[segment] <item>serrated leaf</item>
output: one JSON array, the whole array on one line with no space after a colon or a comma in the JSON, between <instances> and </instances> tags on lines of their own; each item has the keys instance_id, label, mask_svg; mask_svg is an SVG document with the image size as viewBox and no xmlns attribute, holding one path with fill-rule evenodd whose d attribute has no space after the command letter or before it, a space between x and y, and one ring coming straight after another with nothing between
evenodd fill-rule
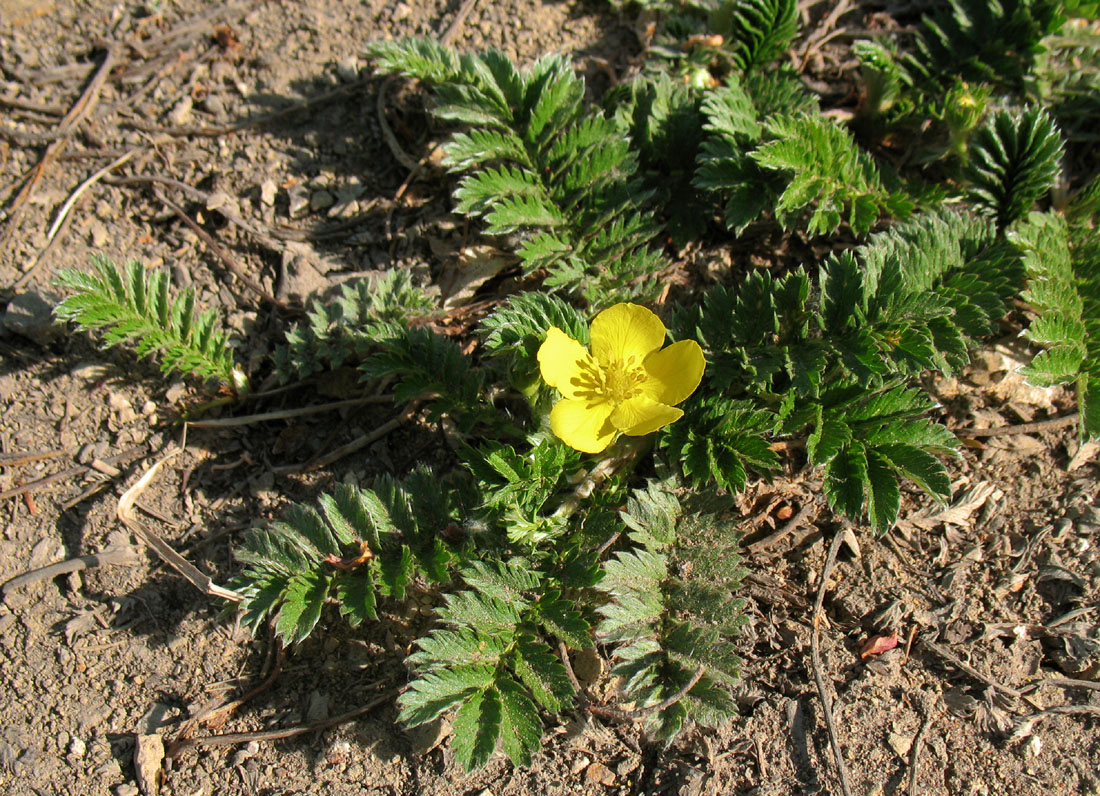
<instances>
[{"instance_id":1,"label":"serrated leaf","mask_svg":"<svg viewBox=\"0 0 1100 796\"><path fill-rule=\"evenodd\" d=\"M867 496L867 511L872 527L879 533L883 533L891 528L896 522L900 505L900 492L895 474L885 457L872 449L866 452Z\"/></svg>"},{"instance_id":2,"label":"serrated leaf","mask_svg":"<svg viewBox=\"0 0 1100 796\"><path fill-rule=\"evenodd\" d=\"M501 711L500 738L502 749L514 765L523 766L530 765L532 753L540 748L542 726L536 706L521 685L510 678L505 677L497 680L496 687L500 699Z\"/></svg>"},{"instance_id":3,"label":"serrated leaf","mask_svg":"<svg viewBox=\"0 0 1100 796\"><path fill-rule=\"evenodd\" d=\"M520 634L516 640L516 656L514 667L516 673L538 701L548 710L559 714L573 699L573 689L564 665L548 646L527 634Z\"/></svg>"},{"instance_id":4,"label":"serrated leaf","mask_svg":"<svg viewBox=\"0 0 1100 796\"><path fill-rule=\"evenodd\" d=\"M408 545L402 544L398 550L393 553L385 553L377 555L371 560L373 566L377 566L378 582L378 589L381 594L399 600L405 599L406 588L411 581L414 566L412 552Z\"/></svg>"},{"instance_id":5,"label":"serrated leaf","mask_svg":"<svg viewBox=\"0 0 1100 796\"><path fill-rule=\"evenodd\" d=\"M398 699L401 709L398 718L405 725L411 727L429 722L457 704L490 687L495 677L495 667L488 665L476 664L443 669L424 673L411 682L408 689Z\"/></svg>"},{"instance_id":6,"label":"serrated leaf","mask_svg":"<svg viewBox=\"0 0 1100 796\"><path fill-rule=\"evenodd\" d=\"M904 444L876 444L874 450L888 461L891 466L900 474L912 480L925 491L935 497L942 503L951 497L950 480L945 467L938 459L920 448Z\"/></svg>"},{"instance_id":7,"label":"serrated leaf","mask_svg":"<svg viewBox=\"0 0 1100 796\"><path fill-rule=\"evenodd\" d=\"M572 601L561 597L560 592L553 590L549 590L544 593L537 606L539 620L556 636L567 643L572 649L584 649L593 646L590 634L591 628Z\"/></svg>"},{"instance_id":8,"label":"serrated leaf","mask_svg":"<svg viewBox=\"0 0 1100 796\"><path fill-rule=\"evenodd\" d=\"M811 463L816 466L827 464L836 456L838 452L852 441L852 432L849 426L838 418L829 418L818 424L814 430L807 439L807 450Z\"/></svg>"},{"instance_id":9,"label":"serrated leaf","mask_svg":"<svg viewBox=\"0 0 1100 796\"><path fill-rule=\"evenodd\" d=\"M864 447L859 442L853 442L843 449L830 461L825 470L824 492L831 508L857 522L862 518L865 485L867 481L867 459Z\"/></svg>"},{"instance_id":10,"label":"serrated leaf","mask_svg":"<svg viewBox=\"0 0 1100 796\"><path fill-rule=\"evenodd\" d=\"M305 639L316 625L328 593L330 582L328 577L318 571L308 571L297 574L288 581L285 591L284 600L275 621L274 632L288 645L295 644Z\"/></svg>"},{"instance_id":11,"label":"serrated leaf","mask_svg":"<svg viewBox=\"0 0 1100 796\"><path fill-rule=\"evenodd\" d=\"M458 761L467 773L485 765L495 750L501 733L502 709L500 696L496 689L490 687L482 691L474 692L459 708L452 722L452 748Z\"/></svg>"},{"instance_id":12,"label":"serrated leaf","mask_svg":"<svg viewBox=\"0 0 1100 796\"><path fill-rule=\"evenodd\" d=\"M340 605L340 612L348 621L351 626L356 627L366 619L377 620L375 588L369 567L362 567L344 572L338 572L334 578L335 593Z\"/></svg>"},{"instance_id":13,"label":"serrated leaf","mask_svg":"<svg viewBox=\"0 0 1100 796\"><path fill-rule=\"evenodd\" d=\"M439 608L437 612L441 620L453 625L474 627L485 633L509 636L514 633L521 618L519 611L522 606L514 605L487 594L482 594L472 591L462 591L446 595L444 605Z\"/></svg>"}]
</instances>

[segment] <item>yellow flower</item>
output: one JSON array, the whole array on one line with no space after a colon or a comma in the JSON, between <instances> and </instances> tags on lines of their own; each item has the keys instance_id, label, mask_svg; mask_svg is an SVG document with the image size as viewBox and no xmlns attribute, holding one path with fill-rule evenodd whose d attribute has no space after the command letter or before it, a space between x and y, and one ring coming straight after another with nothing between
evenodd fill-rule
<instances>
[{"instance_id":1,"label":"yellow flower","mask_svg":"<svg viewBox=\"0 0 1100 796\"><path fill-rule=\"evenodd\" d=\"M681 418L684 412L674 406L687 398L700 384L706 360L699 344L692 340L681 341L662 349L667 334L663 323L652 311L634 304L620 303L600 312L591 324L591 354L578 342L556 327L551 327L537 355L543 379L564 396L551 410L550 422L553 433L571 447L584 452L602 452L619 432L632 436L641 436L657 430Z\"/></svg>"}]
</instances>

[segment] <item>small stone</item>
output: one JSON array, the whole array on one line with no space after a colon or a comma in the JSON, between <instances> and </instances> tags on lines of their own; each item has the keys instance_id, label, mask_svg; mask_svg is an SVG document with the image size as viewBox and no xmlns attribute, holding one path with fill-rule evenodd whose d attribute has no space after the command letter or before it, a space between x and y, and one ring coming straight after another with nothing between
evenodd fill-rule
<instances>
[{"instance_id":1,"label":"small stone","mask_svg":"<svg viewBox=\"0 0 1100 796\"><path fill-rule=\"evenodd\" d=\"M141 792L146 796L155 796L159 793L160 779L165 753L163 741L160 735L155 734L137 735L134 757L134 763L137 780Z\"/></svg>"},{"instance_id":2,"label":"small stone","mask_svg":"<svg viewBox=\"0 0 1100 796\"><path fill-rule=\"evenodd\" d=\"M900 759L907 759L912 746L913 739L912 736L890 733L887 738L887 743Z\"/></svg>"},{"instance_id":3,"label":"small stone","mask_svg":"<svg viewBox=\"0 0 1100 796\"><path fill-rule=\"evenodd\" d=\"M260 187L260 194L261 202L267 206L273 206L277 195L277 187L274 181L269 178L265 180Z\"/></svg>"},{"instance_id":4,"label":"small stone","mask_svg":"<svg viewBox=\"0 0 1100 796\"><path fill-rule=\"evenodd\" d=\"M90 240L93 247L99 249L104 247L109 239L109 233L105 224L98 220L94 220L90 226Z\"/></svg>"},{"instance_id":5,"label":"small stone","mask_svg":"<svg viewBox=\"0 0 1100 796\"><path fill-rule=\"evenodd\" d=\"M230 203L230 198L224 191L216 191L210 195L206 203L206 209L209 211L214 211Z\"/></svg>"},{"instance_id":6,"label":"small stone","mask_svg":"<svg viewBox=\"0 0 1100 796\"><path fill-rule=\"evenodd\" d=\"M143 416L148 417L153 415L156 411L156 403L150 400L148 400L143 403L141 411Z\"/></svg>"},{"instance_id":7,"label":"small stone","mask_svg":"<svg viewBox=\"0 0 1100 796\"><path fill-rule=\"evenodd\" d=\"M305 215L310 206L310 197L308 188L303 185L299 184L290 187L288 190L289 204L289 214L291 218L299 218Z\"/></svg>"},{"instance_id":8,"label":"small stone","mask_svg":"<svg viewBox=\"0 0 1100 796\"><path fill-rule=\"evenodd\" d=\"M171 124L175 126L186 126L192 119L193 105L193 101L190 96L184 96L168 115L168 119Z\"/></svg>"},{"instance_id":9,"label":"small stone","mask_svg":"<svg viewBox=\"0 0 1100 796\"><path fill-rule=\"evenodd\" d=\"M65 327L54 318L53 310L58 302L52 294L29 291L17 295L10 301L3 317L3 323L7 332L20 335L40 345L47 345L63 335Z\"/></svg>"},{"instance_id":10,"label":"small stone","mask_svg":"<svg viewBox=\"0 0 1100 796\"><path fill-rule=\"evenodd\" d=\"M165 394L165 398L169 404L176 405L187 393L187 389L184 383L178 381L171 384Z\"/></svg>"},{"instance_id":11,"label":"small stone","mask_svg":"<svg viewBox=\"0 0 1100 796\"><path fill-rule=\"evenodd\" d=\"M234 753L231 759L231 764L235 766L243 765L246 761L258 754L259 750L259 745L257 741L250 741Z\"/></svg>"},{"instance_id":12,"label":"small stone","mask_svg":"<svg viewBox=\"0 0 1100 796\"><path fill-rule=\"evenodd\" d=\"M399 2L394 8L392 18L394 22L398 22L402 21L410 16L412 12L412 9L407 2Z\"/></svg>"},{"instance_id":13,"label":"small stone","mask_svg":"<svg viewBox=\"0 0 1100 796\"><path fill-rule=\"evenodd\" d=\"M354 55L346 58L338 62L336 66L336 71L339 78L345 82L352 82L358 79L359 75L360 65L358 58Z\"/></svg>"},{"instance_id":14,"label":"small stone","mask_svg":"<svg viewBox=\"0 0 1100 796\"><path fill-rule=\"evenodd\" d=\"M452 726L450 722L438 717L434 721L404 730L409 739L412 752L416 757L422 757L440 745L452 732Z\"/></svg>"},{"instance_id":15,"label":"small stone","mask_svg":"<svg viewBox=\"0 0 1100 796\"><path fill-rule=\"evenodd\" d=\"M79 759L83 758L87 752L87 748L86 744L82 739L73 737L68 747L68 754Z\"/></svg>"},{"instance_id":16,"label":"small stone","mask_svg":"<svg viewBox=\"0 0 1100 796\"><path fill-rule=\"evenodd\" d=\"M132 405L129 400L129 399L120 393L112 392L108 392L108 406L115 411L120 412L126 409L132 409Z\"/></svg>"},{"instance_id":17,"label":"small stone","mask_svg":"<svg viewBox=\"0 0 1100 796\"><path fill-rule=\"evenodd\" d=\"M317 211L331 207L335 202L335 197L328 191L323 189L313 192L310 198L310 210Z\"/></svg>"},{"instance_id":18,"label":"small stone","mask_svg":"<svg viewBox=\"0 0 1100 796\"><path fill-rule=\"evenodd\" d=\"M224 118L227 114L224 102L219 94L210 94L204 99L203 104L204 109L218 119Z\"/></svg>"},{"instance_id":19,"label":"small stone","mask_svg":"<svg viewBox=\"0 0 1100 796\"><path fill-rule=\"evenodd\" d=\"M614 785L615 781L614 773L606 766L598 762L593 762L585 771L585 778L589 783L607 786Z\"/></svg>"},{"instance_id":20,"label":"small stone","mask_svg":"<svg viewBox=\"0 0 1100 796\"><path fill-rule=\"evenodd\" d=\"M329 698L327 693L323 693L315 690L311 693L306 712L306 719L308 723L318 723L326 720L329 716Z\"/></svg>"},{"instance_id":21,"label":"small stone","mask_svg":"<svg viewBox=\"0 0 1100 796\"><path fill-rule=\"evenodd\" d=\"M124 783L116 786L113 789L114 796L138 796L139 790L137 786L132 783Z\"/></svg>"}]
</instances>

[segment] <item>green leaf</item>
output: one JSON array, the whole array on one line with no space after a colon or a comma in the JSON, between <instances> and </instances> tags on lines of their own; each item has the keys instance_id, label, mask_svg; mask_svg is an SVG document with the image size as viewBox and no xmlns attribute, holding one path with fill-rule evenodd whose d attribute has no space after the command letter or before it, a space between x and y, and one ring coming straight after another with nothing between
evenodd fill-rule
<instances>
[{"instance_id":1,"label":"green leaf","mask_svg":"<svg viewBox=\"0 0 1100 796\"><path fill-rule=\"evenodd\" d=\"M344 572L338 572L334 579L335 592L340 605L340 612L348 621L351 626L356 627L366 619L377 620L375 589L370 568L362 567Z\"/></svg>"},{"instance_id":2,"label":"green leaf","mask_svg":"<svg viewBox=\"0 0 1100 796\"><path fill-rule=\"evenodd\" d=\"M807 440L807 451L811 463L816 466L827 464L846 446L852 442L852 431L842 420L835 418L829 418L818 424Z\"/></svg>"},{"instance_id":3,"label":"green leaf","mask_svg":"<svg viewBox=\"0 0 1100 796\"><path fill-rule=\"evenodd\" d=\"M505 677L497 680L496 687L500 699L501 715L500 738L503 750L513 764L520 766L530 766L532 753L539 749L543 730L536 706L520 684L510 678Z\"/></svg>"},{"instance_id":4,"label":"green leaf","mask_svg":"<svg viewBox=\"0 0 1100 796\"><path fill-rule=\"evenodd\" d=\"M501 235L511 233L526 227L555 227L565 223L565 217L559 209L543 197L535 195L508 196L495 203L485 216L488 225L486 231L490 235Z\"/></svg>"},{"instance_id":5,"label":"green leaf","mask_svg":"<svg viewBox=\"0 0 1100 796\"><path fill-rule=\"evenodd\" d=\"M567 643L573 649L591 648L593 645L590 635L591 628L572 601L561 597L560 592L553 590L547 590L540 600L537 606L539 620L556 636Z\"/></svg>"},{"instance_id":6,"label":"green leaf","mask_svg":"<svg viewBox=\"0 0 1100 796\"><path fill-rule=\"evenodd\" d=\"M877 444L874 448L875 452L885 458L891 467L899 474L912 480L926 492L943 502L951 497L950 479L945 468L941 462L929 453L915 446L903 444Z\"/></svg>"},{"instance_id":7,"label":"green leaf","mask_svg":"<svg viewBox=\"0 0 1100 796\"><path fill-rule=\"evenodd\" d=\"M490 687L482 691L474 692L459 708L452 722L452 746L457 760L467 772L485 765L495 750L501 734L502 716L502 706L499 692L494 688Z\"/></svg>"},{"instance_id":8,"label":"green leaf","mask_svg":"<svg viewBox=\"0 0 1100 796\"><path fill-rule=\"evenodd\" d=\"M858 522L862 516L865 485L867 481L867 457L864 447L858 442L853 442L843 449L830 461L825 470L824 492L829 503L833 510L842 513L852 520Z\"/></svg>"},{"instance_id":9,"label":"green leaf","mask_svg":"<svg viewBox=\"0 0 1100 796\"><path fill-rule=\"evenodd\" d=\"M1025 215L1039 198L1052 188L1059 172L1062 153L1061 135L1053 121L1041 107L1031 107L1018 115L1006 110L998 111L974 135L969 148L969 159L966 172L971 184L970 196L975 206L996 217L998 226L1003 229Z\"/></svg>"},{"instance_id":10,"label":"green leaf","mask_svg":"<svg viewBox=\"0 0 1100 796\"><path fill-rule=\"evenodd\" d=\"M473 664L423 673L410 683L409 687L398 699L401 709L398 720L410 727L430 722L457 704L490 687L495 677L495 667L483 664Z\"/></svg>"},{"instance_id":11,"label":"green leaf","mask_svg":"<svg viewBox=\"0 0 1100 796\"><path fill-rule=\"evenodd\" d=\"M894 472L885 456L873 449L866 452L867 496L867 511L873 528L879 533L883 533L891 528L896 522L900 506L900 492Z\"/></svg>"},{"instance_id":12,"label":"green leaf","mask_svg":"<svg viewBox=\"0 0 1100 796\"><path fill-rule=\"evenodd\" d=\"M91 273L67 269L58 273L57 282L75 292L54 309L57 318L75 322L80 330L103 330L104 348L126 342L133 343L139 356L159 354L163 373L196 374L202 378L217 380L235 394L248 391L248 382L243 372L235 366L226 334L218 328L217 315L212 311L196 315L194 290L183 289L173 301L170 296L168 273L160 270L149 272L138 262L132 261L119 269L107 257L95 256Z\"/></svg>"},{"instance_id":13,"label":"green leaf","mask_svg":"<svg viewBox=\"0 0 1100 796\"><path fill-rule=\"evenodd\" d=\"M329 578L318 572L302 572L291 578L286 585L285 597L275 621L275 633L288 645L297 643L305 639L317 623L329 589Z\"/></svg>"},{"instance_id":14,"label":"green leaf","mask_svg":"<svg viewBox=\"0 0 1100 796\"><path fill-rule=\"evenodd\" d=\"M564 666L561 661L547 645L527 634L520 634L516 640L516 658L514 662L514 670L539 703L552 712L559 713L572 702L573 689Z\"/></svg>"}]
</instances>

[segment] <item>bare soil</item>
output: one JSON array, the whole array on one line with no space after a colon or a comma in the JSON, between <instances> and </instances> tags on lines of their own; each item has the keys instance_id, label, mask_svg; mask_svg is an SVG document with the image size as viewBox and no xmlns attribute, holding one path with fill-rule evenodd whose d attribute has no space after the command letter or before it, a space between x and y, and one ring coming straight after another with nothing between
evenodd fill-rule
<instances>
[{"instance_id":1,"label":"bare soil","mask_svg":"<svg viewBox=\"0 0 1100 796\"><path fill-rule=\"evenodd\" d=\"M170 268L177 285L195 285L203 305L221 308L241 340L241 360L258 367L281 339L289 306L364 272L403 267L440 282L468 237L449 209L450 184L430 167L395 201L408 172L383 139L377 100L382 85L361 53L370 40L411 34L441 36L454 22L459 2L355 0L118 3L105 0L0 0L0 140L0 201L10 208L28 171L48 159L29 202L0 225L0 308L25 293L50 298L58 269L86 266L94 253ZM219 723L207 722L194 734L241 733L314 725L373 704L355 719L283 740L256 738L183 749L166 763L159 792L181 796L284 794L760 794L841 793L809 656L813 602L835 520L816 508L789 534L775 532L818 491L795 453L785 478L753 484L742 498L748 578L741 716L717 731L692 730L662 749L631 728L580 717L551 732L529 770L498 760L466 776L438 738L404 732L395 722L392 692L406 680L401 658L428 617L416 610L354 633L330 616L329 629L280 657L268 638L251 639L208 598L142 547L132 563L103 565L7 590L0 612L0 793L136 795L138 736L176 737L187 719L247 693L281 660L269 686ZM833 697L837 734L856 794L1100 794L1100 489L1094 460L1067 469L1078 449L1071 427L975 439L955 465L956 500L948 511L907 495L900 529L883 540L859 531L844 550L825 593L821 668ZM232 574L235 536L328 484L407 466L438 434L420 423L316 473L276 475L272 467L308 460L389 419L389 410L366 406L254 426L193 430L182 440L175 419L195 395L123 349L100 353L88 337L46 327L0 334L0 582L52 563L135 544L117 518L118 497L171 444L183 445L139 498L140 520L221 584ZM459 48L498 47L526 63L548 52L569 53L596 92L629 72L640 49L632 22L601 2L482 1L454 31ZM960 429L1017 424L1071 412L1072 397L1019 385L1008 339L980 355L962 379L931 384L949 424ZM397 84L382 106L387 124L414 160L431 152L434 134L414 92ZM65 143L52 136L114 46L119 61ZM317 394L342 397L338 383L257 400L254 412L301 405ZM79 183L130 151L130 160L80 193L52 242L46 233ZM180 219L166 200L197 221L234 263L238 274ZM893 633L899 645L861 658L865 642ZM836 58L811 61L825 78L840 75Z\"/></svg>"}]
</instances>

